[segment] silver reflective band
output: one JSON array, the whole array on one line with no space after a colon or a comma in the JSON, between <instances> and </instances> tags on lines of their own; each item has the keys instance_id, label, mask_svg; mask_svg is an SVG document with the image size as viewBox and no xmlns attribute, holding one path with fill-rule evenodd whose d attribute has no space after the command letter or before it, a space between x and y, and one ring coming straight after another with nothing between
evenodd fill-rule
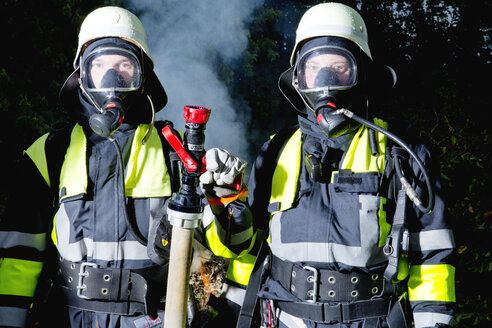
<instances>
[{"instance_id":1,"label":"silver reflective band","mask_svg":"<svg viewBox=\"0 0 492 328\"><path fill-rule=\"evenodd\" d=\"M46 233L40 233L36 234L19 232L13 231L0 231L0 248L12 248L17 246L21 246L33 248L37 249L39 251L44 251L46 247L46 243L45 239L46 237Z\"/></svg>"},{"instance_id":2,"label":"silver reflective band","mask_svg":"<svg viewBox=\"0 0 492 328\"><path fill-rule=\"evenodd\" d=\"M418 233L410 233L410 249L413 251L426 251L444 249L450 249L455 248L455 244L454 237L452 230L448 229L440 229L436 230L422 231Z\"/></svg>"},{"instance_id":3,"label":"silver reflective band","mask_svg":"<svg viewBox=\"0 0 492 328\"><path fill-rule=\"evenodd\" d=\"M167 210L169 221L171 225L179 227L188 229L192 229L197 228L201 223L201 219L204 213L189 213L177 211L173 210L169 208Z\"/></svg>"},{"instance_id":4,"label":"silver reflective band","mask_svg":"<svg viewBox=\"0 0 492 328\"><path fill-rule=\"evenodd\" d=\"M9 327L26 327L26 320L28 312L28 309L25 309L16 307L4 306L0 306L0 319L3 325Z\"/></svg>"},{"instance_id":5,"label":"silver reflective band","mask_svg":"<svg viewBox=\"0 0 492 328\"><path fill-rule=\"evenodd\" d=\"M234 286L232 286L226 283L224 283L221 290L221 295L232 302L241 306L243 305L244 298L245 296L246 290L242 288Z\"/></svg>"},{"instance_id":6,"label":"silver reflective band","mask_svg":"<svg viewBox=\"0 0 492 328\"><path fill-rule=\"evenodd\" d=\"M231 235L230 245L238 245L252 238L253 234L253 229L254 228L250 227L249 228L238 233Z\"/></svg>"},{"instance_id":7,"label":"silver reflective band","mask_svg":"<svg viewBox=\"0 0 492 328\"><path fill-rule=\"evenodd\" d=\"M429 312L414 312L413 314L415 326L416 328L429 327L435 327L437 323L451 325L453 321L453 316L445 314Z\"/></svg>"},{"instance_id":8,"label":"silver reflective band","mask_svg":"<svg viewBox=\"0 0 492 328\"><path fill-rule=\"evenodd\" d=\"M273 254L278 257L293 262L323 262L330 263L339 262L348 265L362 267L375 265L386 262L387 258L378 246L380 236L379 235L380 230L378 214L376 210L380 201L378 197L369 195L359 195L359 201L361 206L359 210L360 224L359 230L365 232L360 235L361 246L349 246L331 242L317 242L301 241L291 242L282 240L281 233L282 225L282 212L275 213L271 218L270 229L270 242L269 244Z\"/></svg>"}]
</instances>

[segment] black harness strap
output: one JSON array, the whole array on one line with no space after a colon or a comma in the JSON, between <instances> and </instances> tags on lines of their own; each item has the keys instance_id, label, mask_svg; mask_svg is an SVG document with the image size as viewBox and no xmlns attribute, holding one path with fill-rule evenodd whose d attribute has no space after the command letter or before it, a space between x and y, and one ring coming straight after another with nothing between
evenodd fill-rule
<instances>
[{"instance_id":1,"label":"black harness strap","mask_svg":"<svg viewBox=\"0 0 492 328\"><path fill-rule=\"evenodd\" d=\"M316 303L281 301L276 302L281 310L294 316L317 322L330 324L339 322L342 323L347 323L353 321L386 316L389 312L390 302L388 299L377 299L373 300L366 300L334 305L330 305L329 303Z\"/></svg>"},{"instance_id":2,"label":"black harness strap","mask_svg":"<svg viewBox=\"0 0 492 328\"><path fill-rule=\"evenodd\" d=\"M167 281L167 268L157 266L135 270L120 268L113 268L99 267L95 264L90 262L73 262L66 260L60 260L59 264L60 268L61 281L59 285L65 297L67 305L86 310L131 315L139 313L147 313L152 315L156 313L165 290L162 281ZM156 282L152 281L158 277L162 277Z\"/></svg>"},{"instance_id":3,"label":"black harness strap","mask_svg":"<svg viewBox=\"0 0 492 328\"><path fill-rule=\"evenodd\" d=\"M259 301L257 295L266 276L266 272L269 266L269 248L265 239L268 234L265 230L258 230L262 232L259 243L261 243L257 255L256 261L248 283L244 299L237 322L237 328L244 328L257 327L261 324L255 320L260 320L259 309ZM277 161L280 151L287 140L298 128L296 124L278 132L272 139L265 154L264 162L262 167L261 180L257 180L257 184L256 189L262 190L265 195L270 195L272 180ZM263 179L263 177L272 177L269 179ZM268 221L264 226L268 227ZM265 200L268 204L268 199Z\"/></svg>"}]
</instances>

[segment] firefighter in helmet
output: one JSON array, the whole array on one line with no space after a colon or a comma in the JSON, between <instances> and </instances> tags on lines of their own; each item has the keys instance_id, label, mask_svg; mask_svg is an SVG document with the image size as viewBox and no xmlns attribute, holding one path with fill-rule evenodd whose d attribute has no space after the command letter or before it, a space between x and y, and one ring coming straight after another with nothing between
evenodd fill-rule
<instances>
[{"instance_id":1,"label":"firefighter in helmet","mask_svg":"<svg viewBox=\"0 0 492 328\"><path fill-rule=\"evenodd\" d=\"M247 205L234 202L228 204L226 214L216 215L214 221L221 240L243 265L244 280L251 272L237 327L408 327L412 321L415 327L447 327L453 324L454 282L454 267L451 261L455 248L452 232L446 221L444 204L428 148L401 125L375 118L368 121L368 99L374 90L397 83L393 69L374 63L369 47L366 25L357 11L343 4L330 2L316 5L305 12L299 23L289 69L279 78L279 88L298 112L298 126L280 131L263 145L253 166L248 186L249 192ZM258 257L256 264L244 255L245 250Z\"/></svg>"},{"instance_id":2,"label":"firefighter in helmet","mask_svg":"<svg viewBox=\"0 0 492 328\"><path fill-rule=\"evenodd\" d=\"M155 120L155 114L166 105L167 95L153 69L154 63L147 44L146 33L141 22L134 14L123 8L109 6L96 9L87 16L81 25L73 72L60 89L60 105L69 115L70 123L53 125L50 132L37 139L25 152L20 164L11 205L7 206L0 227L0 326L19 327L29 326L92 327L162 327L171 235L171 228L166 212L166 201L180 186L179 158L159 132L166 126L172 127L172 122ZM243 166L222 176L242 174ZM203 243L206 237L197 232Z\"/></svg>"}]
</instances>

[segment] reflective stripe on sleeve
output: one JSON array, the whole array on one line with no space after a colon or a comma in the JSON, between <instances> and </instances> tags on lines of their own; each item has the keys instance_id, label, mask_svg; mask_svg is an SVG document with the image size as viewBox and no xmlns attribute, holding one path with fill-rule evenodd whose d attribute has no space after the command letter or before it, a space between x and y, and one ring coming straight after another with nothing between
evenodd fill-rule
<instances>
[{"instance_id":1,"label":"reflective stripe on sleeve","mask_svg":"<svg viewBox=\"0 0 492 328\"><path fill-rule=\"evenodd\" d=\"M236 233L231 235L230 246L239 245L249 240L253 237L253 229L254 228L250 227L248 229L241 231L243 232Z\"/></svg>"},{"instance_id":2,"label":"reflective stripe on sleeve","mask_svg":"<svg viewBox=\"0 0 492 328\"><path fill-rule=\"evenodd\" d=\"M46 247L46 233L39 233L35 234L13 231L0 231L0 247L5 249L12 248L17 246L21 246L33 248L37 249L39 251L44 251Z\"/></svg>"},{"instance_id":3,"label":"reflective stripe on sleeve","mask_svg":"<svg viewBox=\"0 0 492 328\"><path fill-rule=\"evenodd\" d=\"M217 230L216 225L214 220L208 227L206 231L206 241L209 248L216 256L220 256L226 258L236 258L248 253L254 245L256 238L256 234L251 238L251 242L250 247L244 250L238 255L233 252L225 245L220 241Z\"/></svg>"},{"instance_id":4,"label":"reflective stripe on sleeve","mask_svg":"<svg viewBox=\"0 0 492 328\"><path fill-rule=\"evenodd\" d=\"M422 231L418 233L411 233L410 237L410 241L411 245L410 249L414 251L425 251L443 249L451 249L455 247L454 237L452 231L448 229L441 229L437 230Z\"/></svg>"},{"instance_id":5,"label":"reflective stripe on sleeve","mask_svg":"<svg viewBox=\"0 0 492 328\"><path fill-rule=\"evenodd\" d=\"M2 279L0 281L0 294L5 295L13 295L29 297L33 297L37 284L38 279L44 263L40 262L8 258L4 258L0 265L0 274Z\"/></svg>"},{"instance_id":6,"label":"reflective stripe on sleeve","mask_svg":"<svg viewBox=\"0 0 492 328\"><path fill-rule=\"evenodd\" d=\"M439 301L454 302L456 301L455 292L455 268L448 264L438 264L436 265L415 265L410 267L410 277L408 282L409 300L412 301Z\"/></svg>"}]
</instances>

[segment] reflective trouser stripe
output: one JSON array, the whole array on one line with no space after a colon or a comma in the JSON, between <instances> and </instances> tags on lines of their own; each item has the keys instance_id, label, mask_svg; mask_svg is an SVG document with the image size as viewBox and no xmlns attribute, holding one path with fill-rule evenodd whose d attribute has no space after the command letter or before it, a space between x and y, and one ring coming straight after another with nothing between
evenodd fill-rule
<instances>
[{"instance_id":1,"label":"reflective trouser stripe","mask_svg":"<svg viewBox=\"0 0 492 328\"><path fill-rule=\"evenodd\" d=\"M222 293L221 295L232 302L241 306L243 305L244 298L245 296L246 290L242 288L230 285L226 283L224 283L222 287Z\"/></svg>"},{"instance_id":2,"label":"reflective trouser stripe","mask_svg":"<svg viewBox=\"0 0 492 328\"><path fill-rule=\"evenodd\" d=\"M415 326L416 328L431 327L435 327L437 323L446 324L451 325L453 321L453 316L445 314L428 312L414 312L413 314Z\"/></svg>"},{"instance_id":3,"label":"reflective trouser stripe","mask_svg":"<svg viewBox=\"0 0 492 328\"><path fill-rule=\"evenodd\" d=\"M29 297L33 297L36 289L38 279L44 263L40 262L8 258L4 258L2 262L0 262L0 273L1 277L0 282L0 295L13 295Z\"/></svg>"},{"instance_id":4,"label":"reflective trouser stripe","mask_svg":"<svg viewBox=\"0 0 492 328\"><path fill-rule=\"evenodd\" d=\"M440 264L436 265L413 265L410 269L410 277L408 282L409 300L412 301L441 301L454 302L456 301L455 292L455 285L454 281L455 269L453 266L446 264Z\"/></svg>"},{"instance_id":5,"label":"reflective trouser stripe","mask_svg":"<svg viewBox=\"0 0 492 328\"><path fill-rule=\"evenodd\" d=\"M285 312L280 310L279 319L279 321L287 327L290 328L306 328L306 326L301 318L296 317Z\"/></svg>"}]
</instances>

